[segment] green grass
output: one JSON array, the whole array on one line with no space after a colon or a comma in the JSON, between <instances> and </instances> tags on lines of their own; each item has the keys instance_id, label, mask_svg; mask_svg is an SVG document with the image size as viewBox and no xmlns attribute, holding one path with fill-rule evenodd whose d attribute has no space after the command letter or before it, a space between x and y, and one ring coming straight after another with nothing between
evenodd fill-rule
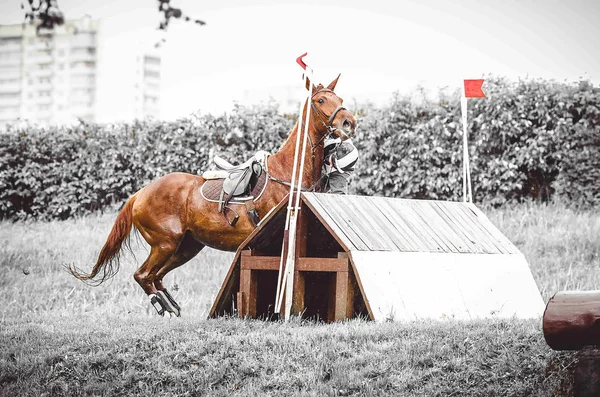
<instances>
[{"instance_id":1,"label":"green grass","mask_svg":"<svg viewBox=\"0 0 600 397\"><path fill-rule=\"evenodd\" d=\"M377 323L358 320L326 325L297 320L286 323L227 318L207 320L208 311L230 264L233 254L207 250L165 278L167 288L174 292L184 311L180 319L160 319L131 275L148 252L143 243L133 243L135 257L126 253L119 274L109 283L93 288L71 277L64 268L69 263L90 270L115 218L113 213L65 222L35 223L0 223L0 395L307 395L526 396L572 395L572 372L578 353L550 351L543 339L540 321L508 321ZM600 215L594 212L578 213L558 205L544 206L524 205L502 210L483 209L487 216L524 252L545 301L561 289L599 289L599 244L594 237L600 234Z\"/></svg>"}]
</instances>

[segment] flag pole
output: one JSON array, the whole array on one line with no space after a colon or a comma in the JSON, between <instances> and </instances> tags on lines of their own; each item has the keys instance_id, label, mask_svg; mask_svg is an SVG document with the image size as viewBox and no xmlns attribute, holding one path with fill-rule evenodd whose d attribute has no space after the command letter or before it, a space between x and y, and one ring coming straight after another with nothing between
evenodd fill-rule
<instances>
[{"instance_id":1,"label":"flag pole","mask_svg":"<svg viewBox=\"0 0 600 397\"><path fill-rule=\"evenodd\" d=\"M463 168L462 172L463 180L463 202L471 202L472 200L469 194L471 190L470 183L469 157L468 152L468 139L467 100L463 90L463 94L461 98L461 111L462 115L463 135Z\"/></svg>"},{"instance_id":2,"label":"flag pole","mask_svg":"<svg viewBox=\"0 0 600 397\"><path fill-rule=\"evenodd\" d=\"M462 89L461 102L461 107L463 130L463 168L462 172L463 180L463 202L472 202L473 200L471 177L468 146L468 116L467 98L485 98L485 95L481 88L484 81L483 79L477 79L475 80L464 80L464 84Z\"/></svg>"}]
</instances>

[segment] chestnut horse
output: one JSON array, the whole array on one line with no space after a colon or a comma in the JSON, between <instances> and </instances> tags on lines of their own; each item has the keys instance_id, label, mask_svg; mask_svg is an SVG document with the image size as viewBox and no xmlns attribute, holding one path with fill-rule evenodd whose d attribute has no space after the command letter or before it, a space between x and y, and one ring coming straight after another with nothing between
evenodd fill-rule
<instances>
[{"instance_id":1,"label":"chestnut horse","mask_svg":"<svg viewBox=\"0 0 600 397\"><path fill-rule=\"evenodd\" d=\"M134 274L134 278L151 300L158 313L179 316L180 307L165 288L162 281L166 274L189 261L206 246L225 251L235 251L256 226L245 211L239 211L239 220L233 227L218 210L218 204L204 199L199 190L206 181L202 176L184 173L171 173L154 181L131 196L119 213L108 237L90 274L83 274L70 266L69 271L80 280L92 280L99 284L116 274L119 269L119 254L125 242L126 246L133 226L150 246L149 256ZM334 92L339 76L326 87L320 84L312 87L310 109L306 101L302 113L306 115L307 107L311 112L302 183L303 188L310 188L319 178L323 164L323 140L329 134L345 137L353 134L356 122L352 114L341 105L343 101ZM270 179L277 183L267 183L264 192L254 204L259 216L263 217L285 197L291 188L282 182L291 180L296 140L299 130L298 121L278 152L267 157L267 168Z\"/></svg>"}]
</instances>

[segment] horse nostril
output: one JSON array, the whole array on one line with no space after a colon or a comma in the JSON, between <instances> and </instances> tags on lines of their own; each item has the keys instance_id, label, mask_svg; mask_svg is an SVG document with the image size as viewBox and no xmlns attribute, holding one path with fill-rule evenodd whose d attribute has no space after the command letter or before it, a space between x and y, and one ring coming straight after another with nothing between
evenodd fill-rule
<instances>
[{"instance_id":1,"label":"horse nostril","mask_svg":"<svg viewBox=\"0 0 600 397\"><path fill-rule=\"evenodd\" d=\"M349 120L345 119L343 123L343 127L346 129L350 128L352 124Z\"/></svg>"}]
</instances>

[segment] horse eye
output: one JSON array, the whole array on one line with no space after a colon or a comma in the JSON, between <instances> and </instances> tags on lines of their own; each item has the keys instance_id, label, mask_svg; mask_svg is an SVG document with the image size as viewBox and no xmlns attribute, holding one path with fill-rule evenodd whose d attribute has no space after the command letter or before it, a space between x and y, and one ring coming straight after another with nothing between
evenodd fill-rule
<instances>
[{"instance_id":1,"label":"horse eye","mask_svg":"<svg viewBox=\"0 0 600 397\"><path fill-rule=\"evenodd\" d=\"M318 101L319 104L323 104L324 103L324 99L322 98L321 97Z\"/></svg>"}]
</instances>

